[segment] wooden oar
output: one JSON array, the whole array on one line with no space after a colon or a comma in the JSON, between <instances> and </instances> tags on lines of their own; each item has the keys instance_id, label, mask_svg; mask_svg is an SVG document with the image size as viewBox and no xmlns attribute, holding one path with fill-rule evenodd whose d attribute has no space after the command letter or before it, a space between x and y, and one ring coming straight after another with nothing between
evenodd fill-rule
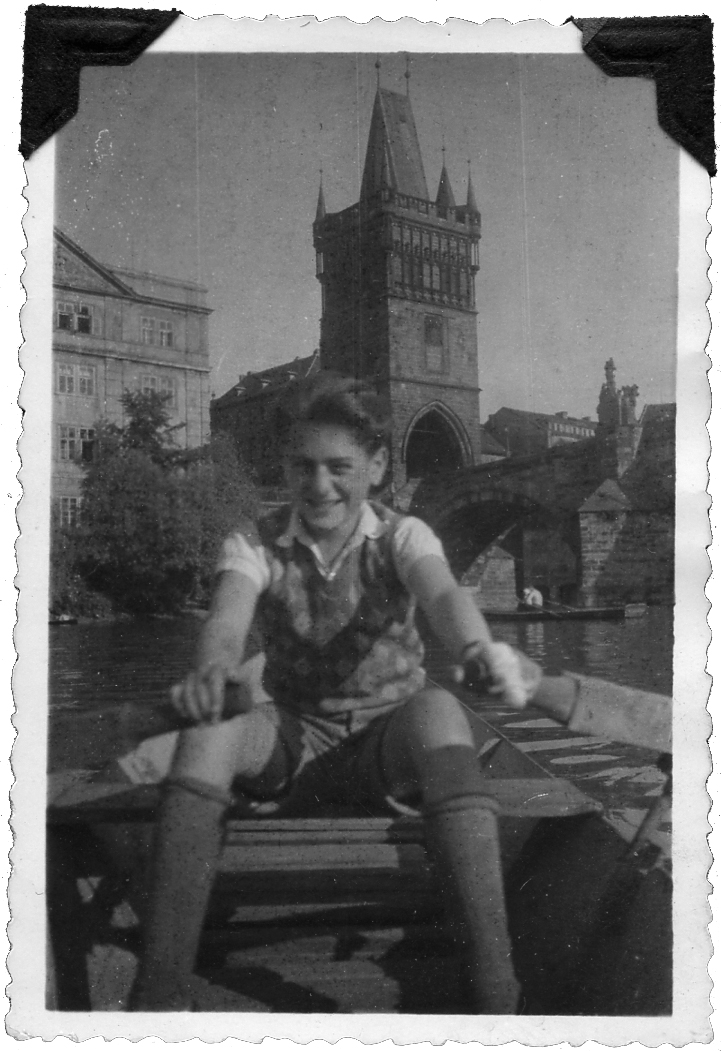
<instances>
[{"instance_id":1,"label":"wooden oar","mask_svg":"<svg viewBox=\"0 0 721 1051\"><path fill-rule=\"evenodd\" d=\"M570 673L562 676L543 676L528 704L542 710L577 733L599 735L619 742L632 744L664 753L671 751L672 697L629 687L583 675ZM490 683L476 661L470 661L465 667L464 685L476 693L487 694ZM524 654L517 650L521 665L527 669L527 682L533 682L539 667Z\"/></svg>"},{"instance_id":2,"label":"wooden oar","mask_svg":"<svg viewBox=\"0 0 721 1051\"><path fill-rule=\"evenodd\" d=\"M671 697L634 689L587 676L569 674L561 676L543 676L530 703L577 732L595 734L663 752L671 751ZM158 703L147 701L141 704L130 702L95 712L62 711L53 716L50 746L50 769L55 771L86 767L90 755L98 768L129 753L144 740L196 725L182 718L163 694L158 696ZM230 683L226 688L223 718L228 719L249 710L253 702L248 691ZM487 694L489 683L487 678L483 678L477 664L467 665L465 685L478 694ZM531 659L520 653L520 659L533 667Z\"/></svg>"}]
</instances>

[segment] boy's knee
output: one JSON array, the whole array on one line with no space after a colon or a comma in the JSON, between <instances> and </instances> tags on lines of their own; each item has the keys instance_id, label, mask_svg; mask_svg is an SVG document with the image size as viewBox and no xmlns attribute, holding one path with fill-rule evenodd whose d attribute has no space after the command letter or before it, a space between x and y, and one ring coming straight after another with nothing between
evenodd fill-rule
<instances>
[{"instance_id":1,"label":"boy's knee","mask_svg":"<svg viewBox=\"0 0 721 1051\"><path fill-rule=\"evenodd\" d=\"M466 713L457 698L447 691L436 687L430 687L422 691L409 701L407 705L408 721L409 727L417 742L426 748L438 747L450 744L473 744L473 737Z\"/></svg>"},{"instance_id":2,"label":"boy's knee","mask_svg":"<svg viewBox=\"0 0 721 1051\"><path fill-rule=\"evenodd\" d=\"M185 730L180 735L171 773L171 777L190 777L219 787L225 790L229 788L237 772L237 761L239 749L245 733L244 724L248 717L242 715L221 723L210 725L202 725Z\"/></svg>"}]
</instances>

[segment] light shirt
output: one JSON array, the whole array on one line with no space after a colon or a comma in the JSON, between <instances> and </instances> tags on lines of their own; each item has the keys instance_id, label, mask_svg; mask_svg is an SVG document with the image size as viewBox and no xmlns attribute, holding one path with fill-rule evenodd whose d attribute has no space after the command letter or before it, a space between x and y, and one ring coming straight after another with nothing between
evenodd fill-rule
<instances>
[{"instance_id":1,"label":"light shirt","mask_svg":"<svg viewBox=\"0 0 721 1051\"><path fill-rule=\"evenodd\" d=\"M296 509L293 509L287 529L276 541L277 546L290 548L296 539L310 550L319 573L327 580L332 580L348 555L368 538L376 539L391 526L381 521L369 503L364 501L356 528L341 550L330 563L324 559L315 541L308 533ZM430 554L446 561L441 542L429 526L416 517L403 516L394 530L392 550L396 571L402 584L410 593L409 576L415 563ZM251 541L239 531L224 540L215 572L235 571L251 579L261 593L271 584L271 570L263 544Z\"/></svg>"}]
</instances>

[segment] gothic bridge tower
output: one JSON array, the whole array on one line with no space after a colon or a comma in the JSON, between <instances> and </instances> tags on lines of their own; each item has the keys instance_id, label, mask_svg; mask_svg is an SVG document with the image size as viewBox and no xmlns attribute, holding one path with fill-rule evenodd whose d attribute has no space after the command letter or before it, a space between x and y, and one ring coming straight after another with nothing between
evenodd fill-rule
<instances>
[{"instance_id":1,"label":"gothic bridge tower","mask_svg":"<svg viewBox=\"0 0 721 1051\"><path fill-rule=\"evenodd\" d=\"M339 213L326 214L322 183L313 231L318 277L322 290L320 350L321 366L364 378L388 399L393 421L391 464L393 490L398 491L406 482L436 471L446 471L478 462L480 451L478 364L474 279L477 269L481 223L469 171L467 204L457 207L444 161L436 201L430 201L410 98L379 87L374 104L359 202Z\"/></svg>"}]
</instances>

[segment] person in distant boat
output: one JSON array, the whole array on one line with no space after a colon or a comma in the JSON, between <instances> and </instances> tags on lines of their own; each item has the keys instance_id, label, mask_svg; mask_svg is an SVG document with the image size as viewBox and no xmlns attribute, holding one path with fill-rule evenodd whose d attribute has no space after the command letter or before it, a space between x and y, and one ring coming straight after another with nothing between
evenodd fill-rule
<instances>
[{"instance_id":1,"label":"person in distant boat","mask_svg":"<svg viewBox=\"0 0 721 1051\"><path fill-rule=\"evenodd\" d=\"M528 608L542 608L544 602L542 593L536 588L533 586L529 586L524 589L522 597L522 606Z\"/></svg>"},{"instance_id":2,"label":"person in distant boat","mask_svg":"<svg viewBox=\"0 0 721 1051\"><path fill-rule=\"evenodd\" d=\"M540 682L540 669L525 670L512 647L493 641L483 616L453 578L438 538L422 520L397 514L368 497L383 481L388 461L389 422L381 399L357 381L325 373L297 385L287 416L284 462L292 503L240 528L224 542L210 614L202 629L194 670L171 691L176 711L195 725L181 733L159 809L143 955L129 1005L132 1010L192 1010L195 957L221 845L225 815L237 791L257 800L356 802L368 807L404 808L401 802L421 798L429 845L440 865L449 902L454 906L470 1009L479 1013L514 1014L519 998L506 919L497 829L492 803L486 798L470 725L460 702L452 694L426 681L423 646L414 623L418 604L461 671L469 659L484 665L493 692L515 707L524 707ZM247 684L240 714L222 719L226 684L242 683L251 623L260 629L266 659L263 703Z\"/></svg>"}]
</instances>

